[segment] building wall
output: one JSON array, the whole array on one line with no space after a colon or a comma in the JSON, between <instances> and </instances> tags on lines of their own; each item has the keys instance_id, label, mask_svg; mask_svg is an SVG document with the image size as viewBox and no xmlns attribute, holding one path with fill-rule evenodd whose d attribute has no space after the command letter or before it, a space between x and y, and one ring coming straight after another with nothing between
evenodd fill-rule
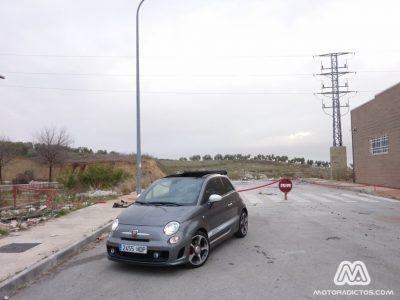
<instances>
[{"instance_id":1,"label":"building wall","mask_svg":"<svg viewBox=\"0 0 400 300\"><path fill-rule=\"evenodd\" d=\"M355 176L355 182L392 187L400 188L400 83L375 96L374 99L351 111L352 134L353 144L353 160ZM388 135L389 149L387 154L376 154L374 155L370 153L370 144L369 140L374 137L384 136Z\"/></svg>"}]
</instances>

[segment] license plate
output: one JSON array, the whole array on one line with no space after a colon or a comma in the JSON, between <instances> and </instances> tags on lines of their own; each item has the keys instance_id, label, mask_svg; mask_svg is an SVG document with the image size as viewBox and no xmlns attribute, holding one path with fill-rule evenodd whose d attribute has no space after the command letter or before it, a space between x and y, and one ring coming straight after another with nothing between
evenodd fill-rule
<instances>
[{"instance_id":1,"label":"license plate","mask_svg":"<svg viewBox=\"0 0 400 300\"><path fill-rule=\"evenodd\" d=\"M146 254L147 252L147 246L130 245L124 244L120 244L119 249L119 251L124 252L135 253Z\"/></svg>"}]
</instances>

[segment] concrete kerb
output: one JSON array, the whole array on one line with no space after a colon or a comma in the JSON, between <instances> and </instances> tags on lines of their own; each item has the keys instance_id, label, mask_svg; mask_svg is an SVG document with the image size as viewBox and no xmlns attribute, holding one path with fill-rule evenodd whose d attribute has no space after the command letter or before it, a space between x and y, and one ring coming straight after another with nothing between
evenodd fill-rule
<instances>
[{"instance_id":1,"label":"concrete kerb","mask_svg":"<svg viewBox=\"0 0 400 300\"><path fill-rule=\"evenodd\" d=\"M60 251L41 261L35 263L35 264L21 272L6 280L0 283L0 297L7 295L13 294L18 289L26 285L34 280L35 278L60 264L79 252L86 245L94 241L105 232L109 231L112 224L112 220L91 234L85 237L66 248Z\"/></svg>"}]
</instances>

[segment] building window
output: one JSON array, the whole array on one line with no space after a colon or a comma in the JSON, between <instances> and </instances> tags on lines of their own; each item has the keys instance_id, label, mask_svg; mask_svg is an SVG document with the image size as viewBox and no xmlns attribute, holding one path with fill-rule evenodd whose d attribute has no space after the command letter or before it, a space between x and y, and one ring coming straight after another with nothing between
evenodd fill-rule
<instances>
[{"instance_id":1,"label":"building window","mask_svg":"<svg viewBox=\"0 0 400 300\"><path fill-rule=\"evenodd\" d=\"M388 136L386 135L384 136L374 137L370 139L369 138L370 150L371 155L384 154L388 153L389 147Z\"/></svg>"}]
</instances>

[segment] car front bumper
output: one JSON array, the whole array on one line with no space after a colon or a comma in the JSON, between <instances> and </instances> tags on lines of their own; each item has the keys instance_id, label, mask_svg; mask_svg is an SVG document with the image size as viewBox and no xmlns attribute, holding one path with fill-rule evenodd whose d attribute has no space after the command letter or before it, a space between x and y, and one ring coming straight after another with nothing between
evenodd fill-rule
<instances>
[{"instance_id":1,"label":"car front bumper","mask_svg":"<svg viewBox=\"0 0 400 300\"><path fill-rule=\"evenodd\" d=\"M146 243L147 249L147 254L142 254L125 252L121 252L119 249L120 244L145 245L134 241L122 241L119 238L111 237L107 241L106 248L107 246L107 258L113 261L138 265L161 266L173 266L187 263L190 250L190 241L181 241L175 245L169 245L164 241L153 241L149 243Z\"/></svg>"}]
</instances>

